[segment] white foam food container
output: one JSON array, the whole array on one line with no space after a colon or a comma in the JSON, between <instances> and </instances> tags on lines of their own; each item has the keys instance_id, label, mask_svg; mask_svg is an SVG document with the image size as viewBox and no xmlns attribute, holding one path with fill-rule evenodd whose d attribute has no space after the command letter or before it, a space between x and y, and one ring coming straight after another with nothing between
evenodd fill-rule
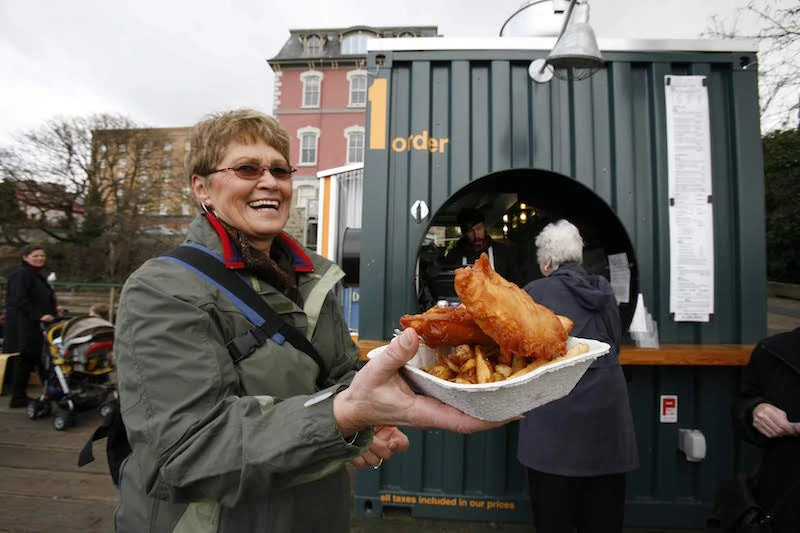
<instances>
[{"instance_id":1,"label":"white foam food container","mask_svg":"<svg viewBox=\"0 0 800 533\"><path fill-rule=\"evenodd\" d=\"M420 368L437 364L437 350L420 343L420 348L414 358L403 367L404 377L418 393L433 397L474 417L489 421L501 421L523 414L537 407L566 396L574 387L594 360L608 353L610 346L606 343L591 339L569 337L567 343L568 350L579 343L586 343L589 347L588 352L575 356L559 358L513 379L483 384L459 384L436 377ZM371 350L368 354L369 360L386 350L387 345Z\"/></svg>"}]
</instances>

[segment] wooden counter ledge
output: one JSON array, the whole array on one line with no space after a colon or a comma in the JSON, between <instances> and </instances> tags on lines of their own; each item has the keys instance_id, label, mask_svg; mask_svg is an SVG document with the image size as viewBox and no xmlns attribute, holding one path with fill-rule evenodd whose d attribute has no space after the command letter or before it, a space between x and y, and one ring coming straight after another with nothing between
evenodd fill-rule
<instances>
[{"instance_id":1,"label":"wooden counter ledge","mask_svg":"<svg viewBox=\"0 0 800 533\"><path fill-rule=\"evenodd\" d=\"M747 364L754 345L750 344L741 345L737 344L694 345L673 344L669 345L662 345L657 349L640 348L628 345L623 345L620 354L620 362L625 365L669 365L692 366L742 366ZM368 351L387 344L389 340L374 340L360 339L358 342L361 360L366 360Z\"/></svg>"}]
</instances>

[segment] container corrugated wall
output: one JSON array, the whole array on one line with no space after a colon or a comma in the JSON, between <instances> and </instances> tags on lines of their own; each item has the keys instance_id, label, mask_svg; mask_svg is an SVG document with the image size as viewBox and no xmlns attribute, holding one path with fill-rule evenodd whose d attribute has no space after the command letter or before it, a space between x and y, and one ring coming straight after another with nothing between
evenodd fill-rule
<instances>
[{"instance_id":1,"label":"container corrugated wall","mask_svg":"<svg viewBox=\"0 0 800 533\"><path fill-rule=\"evenodd\" d=\"M536 84L527 76L530 60L544 55L520 50L467 51L372 52L369 60L372 85L367 123L368 148L365 163L359 330L360 339L389 339L401 315L417 308L412 286L416 254L427 226L413 221L409 212L415 200L424 200L434 213L460 188L491 173L514 168L543 169L571 177L595 192L612 208L628 232L637 260L639 290L658 325L661 343L696 344L753 343L766 334L766 285L763 175L754 53L750 52L603 52L608 64L589 80L571 83L554 79L549 84ZM635 367L630 386L643 467L629 478L629 521L632 525L699 526L719 477L731 471L739 455L728 420L728 405L738 380L737 368ZM665 75L704 75L708 80L711 132L715 277L715 312L710 323L676 323L670 320ZM523 484L515 473L511 427L481 438L486 456L481 464L466 461L471 439L448 434L419 437L405 461L404 471L423 469L409 485L407 476L377 478L371 473L359 474L356 497L366 499L389 490L517 499ZM676 452L676 428L658 423L657 404L660 394L681 394L681 427L702 427L708 441L709 458L703 463L689 463ZM443 480L430 486L420 483L433 469L504 472L502 483L477 474L479 487ZM430 462L428 446L439 446L442 463ZM496 463L497 453L504 453L502 469ZM674 515L679 507L685 518Z\"/></svg>"}]
</instances>

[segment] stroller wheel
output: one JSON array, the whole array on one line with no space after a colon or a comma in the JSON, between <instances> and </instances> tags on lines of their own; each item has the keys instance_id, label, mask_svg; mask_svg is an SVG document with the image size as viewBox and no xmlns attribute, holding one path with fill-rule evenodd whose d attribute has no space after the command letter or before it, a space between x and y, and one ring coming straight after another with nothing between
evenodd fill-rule
<instances>
[{"instance_id":1,"label":"stroller wheel","mask_svg":"<svg viewBox=\"0 0 800 533\"><path fill-rule=\"evenodd\" d=\"M31 420L35 420L49 415L51 411L50 404L49 402L43 402L37 399L31 402L27 405L26 412L27 417Z\"/></svg>"},{"instance_id":2,"label":"stroller wheel","mask_svg":"<svg viewBox=\"0 0 800 533\"><path fill-rule=\"evenodd\" d=\"M59 431L62 431L74 425L75 425L75 416L74 412L70 411L62 411L57 413L53 419L53 428Z\"/></svg>"}]
</instances>

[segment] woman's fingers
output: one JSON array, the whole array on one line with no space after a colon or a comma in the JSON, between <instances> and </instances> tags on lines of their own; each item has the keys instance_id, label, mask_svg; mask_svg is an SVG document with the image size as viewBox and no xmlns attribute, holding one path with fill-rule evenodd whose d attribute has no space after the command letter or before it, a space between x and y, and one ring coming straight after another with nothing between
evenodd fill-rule
<instances>
[{"instance_id":1,"label":"woman's fingers","mask_svg":"<svg viewBox=\"0 0 800 533\"><path fill-rule=\"evenodd\" d=\"M376 426L374 430L375 436L373 440L373 445L378 445L385 446L385 451L390 455L382 454L378 454L388 460L391 454L401 452L407 450L410 444L407 436L396 427L388 426Z\"/></svg>"},{"instance_id":2,"label":"woman's fingers","mask_svg":"<svg viewBox=\"0 0 800 533\"><path fill-rule=\"evenodd\" d=\"M492 422L478 419L464 413L433 398L419 396L415 408L415 426L426 428L438 428L466 434L492 429L507 424L510 420Z\"/></svg>"}]
</instances>

